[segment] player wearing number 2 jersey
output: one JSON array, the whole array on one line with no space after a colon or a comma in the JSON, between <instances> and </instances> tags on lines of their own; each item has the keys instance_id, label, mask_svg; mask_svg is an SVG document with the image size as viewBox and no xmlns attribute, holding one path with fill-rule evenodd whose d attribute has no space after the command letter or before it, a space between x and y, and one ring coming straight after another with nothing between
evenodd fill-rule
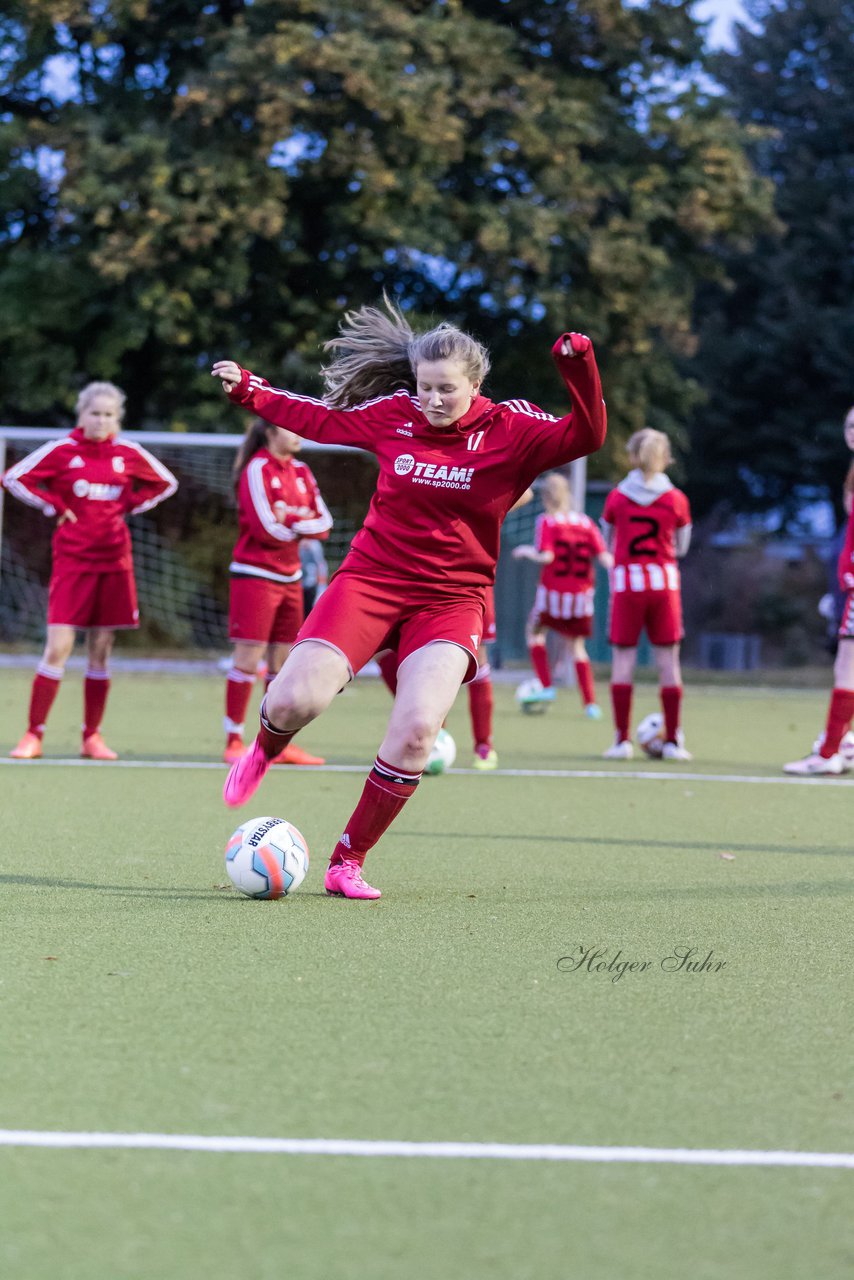
<instances>
[{"instance_id":1,"label":"player wearing number 2 jersey","mask_svg":"<svg viewBox=\"0 0 854 1280\"><path fill-rule=\"evenodd\" d=\"M606 758L631 759L630 722L634 670L640 634L645 630L652 646L659 675L664 725L664 758L686 760L691 758L684 747L680 725L682 692L679 649L683 634L679 567L676 560L686 553L690 542L691 518L688 499L663 473L672 460L669 442L664 434L648 428L632 435L627 447L629 457L637 466L607 497L601 521L605 539L614 557L611 584L609 640L614 649L611 690L615 732L615 743L604 753Z\"/></svg>"},{"instance_id":2,"label":"player wearing number 2 jersey","mask_svg":"<svg viewBox=\"0 0 854 1280\"><path fill-rule=\"evenodd\" d=\"M601 447L607 429L601 387L590 340L581 334L563 334L552 353L572 400L573 412L560 420L520 399L493 404L479 390L490 365L487 352L476 340L448 323L417 335L399 310L389 303L386 312L366 307L348 314L330 348L336 355L325 372L326 402L275 388L227 359L213 366L233 401L312 440L361 446L377 454L380 475L369 512L343 564L312 611L262 707L261 731L252 748L233 766L225 787L226 803L236 806L251 798L273 759L301 728L319 714L364 663L383 648L395 648L399 658L397 690L386 734L356 809L334 849L324 882L327 892L349 898L378 898L380 891L364 883L362 861L415 790L440 727L462 682L475 676L483 626L484 593L494 580L502 519L539 473Z\"/></svg>"},{"instance_id":3,"label":"player wearing number 2 jersey","mask_svg":"<svg viewBox=\"0 0 854 1280\"><path fill-rule=\"evenodd\" d=\"M544 477L541 494L546 512L537 519L535 544L514 547L513 558L527 558L542 566L533 609L528 620L526 638L536 679L528 682L518 696L524 710L555 699L545 639L546 629L569 638L580 696L585 713L591 719L601 719L601 711L596 703L592 670L585 646L585 637L591 635L594 607L595 561L610 569L613 561L595 524L584 514L573 510L571 489L568 480L558 471Z\"/></svg>"}]
</instances>

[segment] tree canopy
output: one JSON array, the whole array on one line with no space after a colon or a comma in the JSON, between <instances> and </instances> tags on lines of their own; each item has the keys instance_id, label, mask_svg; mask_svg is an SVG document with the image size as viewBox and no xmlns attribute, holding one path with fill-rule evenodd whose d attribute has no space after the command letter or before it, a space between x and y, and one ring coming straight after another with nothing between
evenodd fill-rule
<instances>
[{"instance_id":1,"label":"tree canopy","mask_svg":"<svg viewBox=\"0 0 854 1280\"><path fill-rule=\"evenodd\" d=\"M749 8L756 28L741 27L737 51L716 57L712 71L728 90L730 107L745 128L758 131L748 148L756 170L773 182L779 234L762 236L750 252L724 251L722 266L729 288L702 288L698 295L699 352L693 370L709 394L693 425L689 473L695 504L701 510L723 499L738 507L796 507L804 501L804 488L819 487L840 502L846 455L842 440L842 419L854 400L854 4L849 0L789 0L784 4L758 0Z\"/></svg>"},{"instance_id":2,"label":"tree canopy","mask_svg":"<svg viewBox=\"0 0 854 1280\"><path fill-rule=\"evenodd\" d=\"M126 388L132 422L215 429L228 420L207 369L212 358L228 355L287 385L316 392L322 342L332 336L343 308L376 301L385 288L420 322L454 319L487 341L493 353L492 396L521 395L560 411L565 401L547 355L552 339L569 326L591 333L600 355L613 425L611 453L630 430L649 423L678 436L697 395L696 372L685 366L695 344L693 309L698 283L724 280L729 255L771 226L771 173L757 177L749 157L750 126L735 120L701 75L709 58L688 0L654 0L642 7L616 0L478 2L398 0L219 0L205 4L147 0L10 0L0 21L0 145L3 161L0 237L0 418L9 422L64 420L83 381L106 376Z\"/></svg>"}]
</instances>

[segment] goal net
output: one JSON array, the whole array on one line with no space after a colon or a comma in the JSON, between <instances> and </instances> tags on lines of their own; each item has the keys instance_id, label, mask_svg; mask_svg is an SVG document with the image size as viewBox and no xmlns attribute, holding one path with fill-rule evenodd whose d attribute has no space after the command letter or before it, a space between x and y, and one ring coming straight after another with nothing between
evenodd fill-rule
<instances>
[{"instance_id":1,"label":"goal net","mask_svg":"<svg viewBox=\"0 0 854 1280\"><path fill-rule=\"evenodd\" d=\"M140 607L140 631L124 633L123 646L161 651L212 651L227 648L228 567L238 531L231 469L243 436L128 431L123 435L140 443L177 475L178 492L147 514L129 518ZM53 521L0 490L0 644L33 649L44 642ZM327 541L322 544L330 574L338 567L366 513L376 474L375 459L359 450L305 443L300 454L314 473L335 522ZM0 473L49 440L68 433L49 429L2 427L0 431Z\"/></svg>"},{"instance_id":2,"label":"goal net","mask_svg":"<svg viewBox=\"0 0 854 1280\"><path fill-rule=\"evenodd\" d=\"M179 491L147 514L129 518L140 607L140 629L122 634L122 647L154 651L162 656L227 650L228 570L238 526L231 471L242 435L127 431L125 437L138 441L177 475ZM44 642L53 521L0 490L0 644L32 651ZM313 471L335 522L327 542L322 543L330 574L339 566L366 514L377 476L376 459L359 449L303 443L301 455ZM532 541L536 516L543 508L538 500L509 515L504 525L496 591L496 608L499 638L492 655L494 665L526 658L525 621L536 587L537 566L511 558L513 545ZM48 440L62 437L67 432L38 428L0 427L0 473ZM583 509L585 492L584 460L578 461L569 472L578 505Z\"/></svg>"}]
</instances>

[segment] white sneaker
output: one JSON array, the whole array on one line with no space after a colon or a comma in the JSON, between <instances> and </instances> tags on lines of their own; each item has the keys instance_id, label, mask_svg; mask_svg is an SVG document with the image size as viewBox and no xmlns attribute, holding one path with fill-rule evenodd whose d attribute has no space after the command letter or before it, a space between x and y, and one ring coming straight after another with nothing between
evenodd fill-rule
<instances>
[{"instance_id":1,"label":"white sneaker","mask_svg":"<svg viewBox=\"0 0 854 1280\"><path fill-rule=\"evenodd\" d=\"M844 762L854 767L854 731L848 731L841 739L839 747L839 752ZM819 754L823 745L825 736L823 731L813 744L812 749L812 754Z\"/></svg>"},{"instance_id":2,"label":"white sneaker","mask_svg":"<svg viewBox=\"0 0 854 1280\"><path fill-rule=\"evenodd\" d=\"M689 761L693 759L692 755L684 746L681 741L677 742L665 742L662 747L661 758L667 760Z\"/></svg>"},{"instance_id":3,"label":"white sneaker","mask_svg":"<svg viewBox=\"0 0 854 1280\"><path fill-rule=\"evenodd\" d=\"M603 758L608 759L619 759L628 760L633 758L633 747L630 740L626 739L617 741L603 753Z\"/></svg>"},{"instance_id":4,"label":"white sneaker","mask_svg":"<svg viewBox=\"0 0 854 1280\"><path fill-rule=\"evenodd\" d=\"M814 753L801 760L788 763L783 766L783 771L788 774L804 776L839 775L849 771L853 766L844 760L839 752L826 759L818 754Z\"/></svg>"}]
</instances>

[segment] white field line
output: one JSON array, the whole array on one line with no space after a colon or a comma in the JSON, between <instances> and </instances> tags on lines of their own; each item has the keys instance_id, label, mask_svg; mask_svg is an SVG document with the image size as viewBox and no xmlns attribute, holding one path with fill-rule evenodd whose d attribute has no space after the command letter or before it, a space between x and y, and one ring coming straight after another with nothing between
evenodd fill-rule
<instances>
[{"instance_id":1,"label":"white field line","mask_svg":"<svg viewBox=\"0 0 854 1280\"><path fill-rule=\"evenodd\" d=\"M732 1150L593 1146L459 1142L375 1141L367 1140L272 1138L178 1134L0 1130L0 1146L77 1149L136 1149L194 1151L212 1153L422 1158L431 1159L472 1159L610 1163L640 1163L748 1166L809 1167L854 1169L854 1154L763 1150Z\"/></svg>"},{"instance_id":2,"label":"white field line","mask_svg":"<svg viewBox=\"0 0 854 1280\"><path fill-rule=\"evenodd\" d=\"M617 779L687 782L715 782L769 785L786 785L829 786L839 788L854 787L854 778L830 777L758 776L734 774L709 774L660 769L641 770L499 769L486 773L472 769L450 769L448 776L471 776L493 778ZM116 761L94 761L72 757L67 758L53 757L30 761L14 760L0 757L0 764L19 768L72 767L92 768L98 771L109 769L204 770L224 772L225 766L218 761L207 761L123 759ZM370 765L326 765L322 766L276 766L273 777L282 772L307 774L322 773L348 773L367 774Z\"/></svg>"}]
</instances>

